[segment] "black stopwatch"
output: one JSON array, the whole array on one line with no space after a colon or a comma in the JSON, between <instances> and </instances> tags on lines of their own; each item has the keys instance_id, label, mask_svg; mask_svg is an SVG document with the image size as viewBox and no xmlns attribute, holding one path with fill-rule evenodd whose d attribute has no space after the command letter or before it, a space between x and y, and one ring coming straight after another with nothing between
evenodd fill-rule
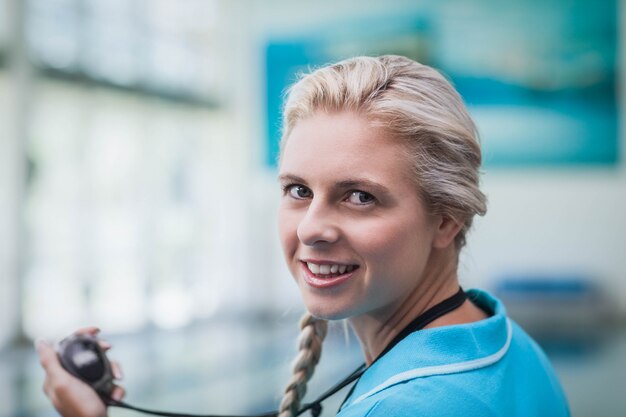
<instances>
[{"instance_id":1,"label":"black stopwatch","mask_svg":"<svg viewBox=\"0 0 626 417\"><path fill-rule=\"evenodd\" d=\"M113 382L113 375L111 365L104 351L100 346L96 337L88 335L73 335L64 339L58 344L57 351L62 366L70 373L89 385L104 398L108 399L114 387Z\"/></svg>"}]
</instances>

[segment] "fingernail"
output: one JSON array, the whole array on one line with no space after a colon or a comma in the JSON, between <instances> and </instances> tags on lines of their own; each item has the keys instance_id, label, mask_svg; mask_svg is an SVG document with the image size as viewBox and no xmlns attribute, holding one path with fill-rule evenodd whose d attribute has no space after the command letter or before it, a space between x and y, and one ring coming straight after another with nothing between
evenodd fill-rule
<instances>
[{"instance_id":1,"label":"fingernail","mask_svg":"<svg viewBox=\"0 0 626 417\"><path fill-rule=\"evenodd\" d=\"M112 368L112 369L115 379L119 379L117 380L123 379L124 376L122 371L120 367L118 366L116 366Z\"/></svg>"},{"instance_id":2,"label":"fingernail","mask_svg":"<svg viewBox=\"0 0 626 417\"><path fill-rule=\"evenodd\" d=\"M121 401L123 397L123 391L120 389L116 389L118 388L114 389L111 395L112 398L117 401Z\"/></svg>"}]
</instances>

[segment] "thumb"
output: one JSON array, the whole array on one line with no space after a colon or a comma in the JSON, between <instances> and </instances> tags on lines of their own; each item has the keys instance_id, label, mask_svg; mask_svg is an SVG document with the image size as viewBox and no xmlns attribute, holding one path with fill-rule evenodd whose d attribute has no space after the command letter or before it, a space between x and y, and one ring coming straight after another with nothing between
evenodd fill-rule
<instances>
[{"instance_id":1,"label":"thumb","mask_svg":"<svg viewBox=\"0 0 626 417\"><path fill-rule=\"evenodd\" d=\"M53 347L50 344L50 343L42 339L38 339L35 343L35 348L39 357L40 362L43 368L48 372L57 372L62 370L57 354Z\"/></svg>"}]
</instances>

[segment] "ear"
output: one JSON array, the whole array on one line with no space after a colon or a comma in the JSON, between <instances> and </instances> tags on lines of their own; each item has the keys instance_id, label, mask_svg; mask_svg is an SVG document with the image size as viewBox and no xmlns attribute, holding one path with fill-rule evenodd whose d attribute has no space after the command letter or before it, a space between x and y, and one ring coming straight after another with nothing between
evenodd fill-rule
<instances>
[{"instance_id":1,"label":"ear","mask_svg":"<svg viewBox=\"0 0 626 417\"><path fill-rule=\"evenodd\" d=\"M456 220L449 217L440 216L437 223L437 229L434 237L433 244L434 248L443 249L447 248L451 244L453 244L455 238L462 228L462 224Z\"/></svg>"}]
</instances>

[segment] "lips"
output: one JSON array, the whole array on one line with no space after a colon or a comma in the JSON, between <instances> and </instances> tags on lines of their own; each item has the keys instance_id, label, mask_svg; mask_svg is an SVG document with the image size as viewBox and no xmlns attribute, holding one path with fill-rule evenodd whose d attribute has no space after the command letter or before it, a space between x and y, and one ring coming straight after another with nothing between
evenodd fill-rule
<instances>
[{"instance_id":1,"label":"lips","mask_svg":"<svg viewBox=\"0 0 626 417\"><path fill-rule=\"evenodd\" d=\"M359 265L334 263L329 262L301 261L304 281L309 285L315 288L327 288L339 285L350 279L359 267Z\"/></svg>"}]
</instances>

